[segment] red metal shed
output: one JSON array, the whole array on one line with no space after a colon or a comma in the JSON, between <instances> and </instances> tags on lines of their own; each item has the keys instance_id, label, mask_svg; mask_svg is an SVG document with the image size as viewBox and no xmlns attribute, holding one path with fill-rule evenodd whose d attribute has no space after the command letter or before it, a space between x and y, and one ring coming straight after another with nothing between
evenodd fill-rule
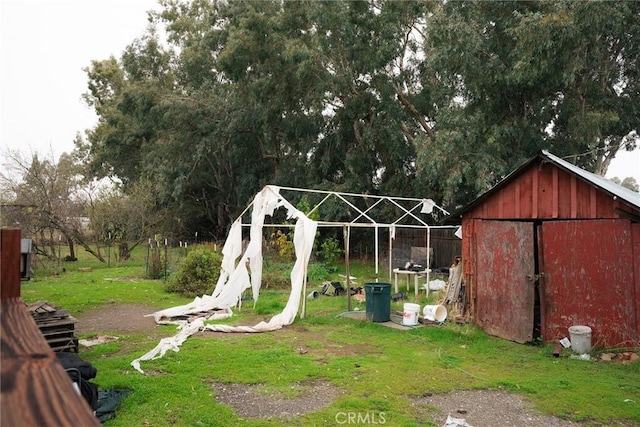
<instances>
[{"instance_id":1,"label":"red metal shed","mask_svg":"<svg viewBox=\"0 0 640 427\"><path fill-rule=\"evenodd\" d=\"M575 325L586 325L592 328L592 345L600 347L638 347L640 338L640 194L618 185L600 176L590 173L543 150L473 202L451 216L448 220L462 220L462 251L469 314L486 333L522 343L540 338L546 342L568 336L568 327Z\"/></svg>"}]
</instances>

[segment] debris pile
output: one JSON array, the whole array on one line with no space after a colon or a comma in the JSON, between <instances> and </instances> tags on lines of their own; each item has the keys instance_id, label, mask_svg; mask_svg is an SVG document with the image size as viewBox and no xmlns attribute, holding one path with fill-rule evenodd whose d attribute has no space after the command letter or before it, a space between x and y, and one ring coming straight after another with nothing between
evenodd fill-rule
<instances>
[{"instance_id":1,"label":"debris pile","mask_svg":"<svg viewBox=\"0 0 640 427\"><path fill-rule=\"evenodd\" d=\"M27 308L47 342L54 352L60 352L65 351L78 353L78 340L75 336L75 325L77 321L69 312L49 302L38 302L27 306Z\"/></svg>"},{"instance_id":2,"label":"debris pile","mask_svg":"<svg viewBox=\"0 0 640 427\"><path fill-rule=\"evenodd\" d=\"M599 360L604 361L608 361L619 362L623 364L627 364L637 362L640 358L638 354L634 352L626 351L628 352L616 353L604 353L600 355Z\"/></svg>"}]
</instances>

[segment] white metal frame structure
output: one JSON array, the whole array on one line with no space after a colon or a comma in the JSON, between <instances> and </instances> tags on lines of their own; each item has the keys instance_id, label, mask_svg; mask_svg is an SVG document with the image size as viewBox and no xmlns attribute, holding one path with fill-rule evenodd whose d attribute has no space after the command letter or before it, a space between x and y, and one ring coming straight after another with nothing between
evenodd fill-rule
<instances>
[{"instance_id":1,"label":"white metal frame structure","mask_svg":"<svg viewBox=\"0 0 640 427\"><path fill-rule=\"evenodd\" d=\"M179 320L181 331L172 337L162 339L156 347L130 364L141 373L140 362L160 358L169 350L177 351L183 342L191 335L202 330L226 332L263 332L276 330L293 322L302 302L301 318L305 316L306 306L306 282L307 268L317 227L342 227L345 238L346 275L349 279L349 249L350 231L352 227L371 227L375 228L375 272L377 281L379 273L378 228L389 228L390 254L396 228L418 228L427 230L427 261L429 261L430 237L430 225L417 215L419 207L422 214L431 214L435 208L447 215L446 211L428 199L356 194L288 187L266 186L255 196L253 200L234 222L224 244L221 274L213 294L197 297L191 303L159 311L152 314L158 323L177 323L166 319L186 314L200 313L216 308L222 309L224 313L208 315L207 320L232 316L231 307L240 303L242 291L251 287L256 301L261 283L262 269L261 233L265 226L285 227L293 224L265 224L264 219L280 208L286 208L288 217L295 218L294 245L296 249L296 261L291 273L292 289L287 304L281 313L274 316L267 322L261 322L253 326L234 326L222 324L204 324L205 316L197 316L193 321ZM325 203L333 197L353 211L351 221L337 222L310 219L290 203L281 192L298 192L321 197L310 212L316 211ZM389 223L376 220L375 210L388 203L400 213L395 220ZM242 223L242 218L252 208L250 240L246 249L242 248L242 228L248 224ZM351 308L351 293L346 291L349 311ZM251 274L246 270L250 266ZM427 271L427 284L429 276Z\"/></svg>"},{"instance_id":2,"label":"white metal frame structure","mask_svg":"<svg viewBox=\"0 0 640 427\"><path fill-rule=\"evenodd\" d=\"M375 270L376 282L379 277L379 229L388 229L389 239L389 253L392 253L395 236L395 230L399 228L410 228L425 229L427 233L427 266L430 266L430 229L435 228L458 228L454 226L438 226L430 225L418 214L433 214L434 209L446 216L450 214L431 199L381 195L362 194L343 192L268 185L266 187L286 198L283 192L291 192L303 195L315 195L320 199L312 208L309 215L319 210L321 206L331 200L337 200L350 210L353 215L353 219L344 222L336 221L317 220L318 227L343 227L347 275L349 275L348 257L349 253L350 233L352 227L375 228ZM377 211L387 206L391 206L399 211L399 215L391 222L384 222L376 215ZM389 255L389 280L391 281L393 272L392 257ZM289 224L264 224L263 227L283 227L290 226ZM251 202L239 216L240 220L251 208ZM428 285L430 271L427 267L426 277ZM243 227L248 227L252 224L242 222ZM303 300L302 316L304 317L305 308ZM365 209L357 205L368 205Z\"/></svg>"}]
</instances>

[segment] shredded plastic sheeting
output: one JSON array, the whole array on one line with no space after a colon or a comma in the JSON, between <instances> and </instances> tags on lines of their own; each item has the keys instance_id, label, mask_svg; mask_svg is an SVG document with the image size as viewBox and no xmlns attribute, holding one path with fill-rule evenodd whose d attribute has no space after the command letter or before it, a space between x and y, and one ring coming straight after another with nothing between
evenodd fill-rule
<instances>
[{"instance_id":1,"label":"shredded plastic sheeting","mask_svg":"<svg viewBox=\"0 0 640 427\"><path fill-rule=\"evenodd\" d=\"M436 280L431 280L428 284L429 289L432 290L444 290L446 287L446 282L440 279L434 279Z\"/></svg>"},{"instance_id":2,"label":"shredded plastic sheeting","mask_svg":"<svg viewBox=\"0 0 640 427\"><path fill-rule=\"evenodd\" d=\"M159 311L152 314L157 323L177 323L170 320L175 317L193 315L217 309L227 310L222 313L200 316L191 321L178 321L180 332L172 337L162 339L155 348L141 357L131 362L132 367L143 373L139 362L161 358L169 350L177 352L184 341L190 336L200 331L207 330L222 332L266 332L280 329L284 326L293 323L299 309L307 268L315 237L317 223L307 217L280 195L278 187L268 186L254 197L249 244L242 255L242 238L240 218L233 224L223 250L223 259L220 277L212 294L196 298L191 303ZM261 322L253 326L240 326L213 324L203 325L206 320L232 316L231 307L241 304L242 293L251 286L254 303L258 300L262 276L262 231L265 215L272 216L274 211L280 207L287 208L287 218L295 218L294 241L296 260L290 275L292 287L288 301L282 312L276 315L267 322Z\"/></svg>"},{"instance_id":3,"label":"shredded plastic sheeting","mask_svg":"<svg viewBox=\"0 0 640 427\"><path fill-rule=\"evenodd\" d=\"M445 423L444 427L474 427L467 423L465 419L452 417L451 415L448 415Z\"/></svg>"}]
</instances>

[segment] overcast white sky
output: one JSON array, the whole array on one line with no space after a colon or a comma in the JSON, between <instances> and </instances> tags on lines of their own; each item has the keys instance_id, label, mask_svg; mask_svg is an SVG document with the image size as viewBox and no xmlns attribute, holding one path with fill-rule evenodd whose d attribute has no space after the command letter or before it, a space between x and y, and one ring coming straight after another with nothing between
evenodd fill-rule
<instances>
[{"instance_id":1,"label":"overcast white sky","mask_svg":"<svg viewBox=\"0 0 640 427\"><path fill-rule=\"evenodd\" d=\"M2 146L21 150L27 153L37 152L48 158L52 149L55 156L73 150L73 140L77 132L82 132L96 123L96 116L83 102L80 96L87 91L87 75L82 69L89 66L92 60L103 60L113 55L118 59L127 45L144 33L148 23L146 11L159 8L155 0L0 0L0 17L1 45L0 49L1 87L0 133Z\"/></svg>"},{"instance_id":2,"label":"overcast white sky","mask_svg":"<svg viewBox=\"0 0 640 427\"><path fill-rule=\"evenodd\" d=\"M82 69L90 65L91 59L102 60L112 55L119 58L124 48L143 33L147 25L146 11L159 8L155 0L0 0L0 26L1 30L0 61L1 70L0 145L4 148L17 149L27 154L36 152L48 157L71 151L76 133L92 127L96 121L96 115L81 101L81 95L87 91L87 78ZM633 175L640 184L640 149L632 153L620 153L610 166L608 177L617 176L621 178Z\"/></svg>"}]
</instances>

